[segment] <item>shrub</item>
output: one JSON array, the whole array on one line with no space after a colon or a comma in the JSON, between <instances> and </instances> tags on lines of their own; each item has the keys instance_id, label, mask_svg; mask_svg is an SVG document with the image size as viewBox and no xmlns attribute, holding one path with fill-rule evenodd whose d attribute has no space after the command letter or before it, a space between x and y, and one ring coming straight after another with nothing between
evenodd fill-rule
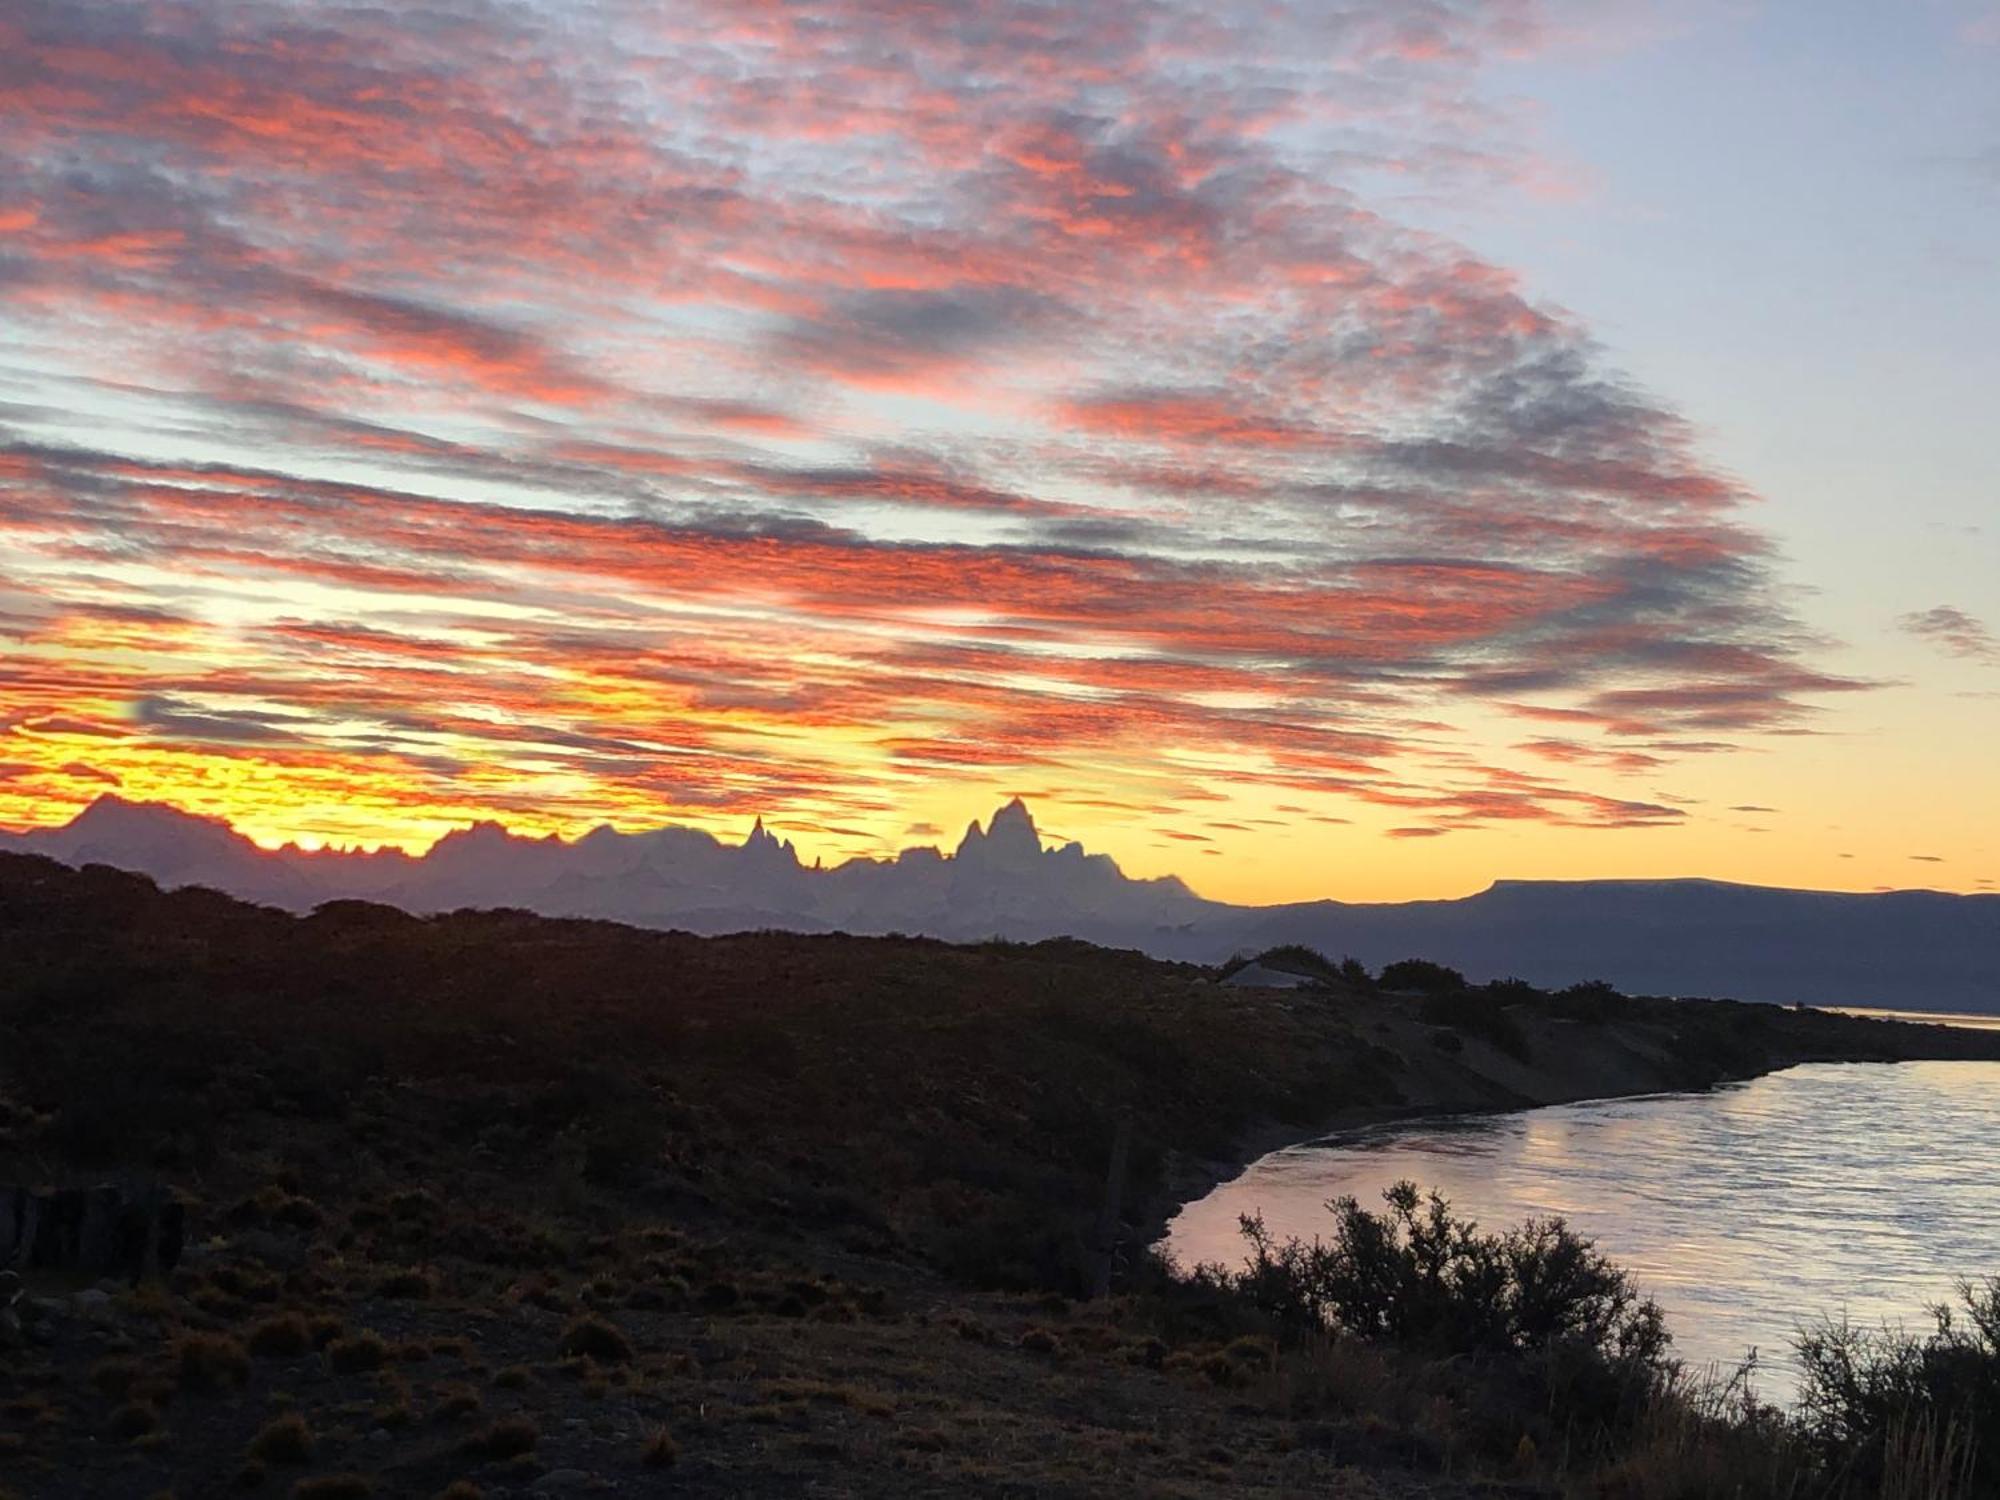
<instances>
[{"instance_id":1,"label":"shrub","mask_svg":"<svg viewBox=\"0 0 2000 1500\"><path fill-rule=\"evenodd\" d=\"M312 1343L315 1348L325 1348L344 1334L345 1326L340 1318L331 1314L321 1314L311 1319L308 1324Z\"/></svg>"},{"instance_id":2,"label":"shrub","mask_svg":"<svg viewBox=\"0 0 2000 1500\"><path fill-rule=\"evenodd\" d=\"M435 1281L429 1273L418 1269L404 1269L392 1273L382 1279L376 1286L376 1295L384 1299L427 1300L435 1294Z\"/></svg>"},{"instance_id":3,"label":"shrub","mask_svg":"<svg viewBox=\"0 0 2000 1500\"><path fill-rule=\"evenodd\" d=\"M337 1374L361 1373L380 1369L389 1359L389 1348L385 1340L372 1331L365 1330L354 1335L335 1339L325 1350L328 1368Z\"/></svg>"},{"instance_id":4,"label":"shrub","mask_svg":"<svg viewBox=\"0 0 2000 1500\"><path fill-rule=\"evenodd\" d=\"M733 1283L717 1281L704 1288L699 1297L699 1304L705 1311L718 1312L734 1309L742 1301L742 1293Z\"/></svg>"},{"instance_id":5,"label":"shrub","mask_svg":"<svg viewBox=\"0 0 2000 1500\"><path fill-rule=\"evenodd\" d=\"M1428 994L1419 1008L1419 1019L1427 1024L1453 1027L1480 1038L1512 1056L1525 1060L1529 1051L1526 1037L1519 1025L1496 1000L1478 993L1460 990Z\"/></svg>"},{"instance_id":6,"label":"shrub","mask_svg":"<svg viewBox=\"0 0 2000 1500\"><path fill-rule=\"evenodd\" d=\"M292 1500L367 1500L374 1492L373 1482L360 1474L344 1473L298 1480L291 1491Z\"/></svg>"},{"instance_id":7,"label":"shrub","mask_svg":"<svg viewBox=\"0 0 2000 1500\"><path fill-rule=\"evenodd\" d=\"M1630 1009L1633 1003L1604 980L1593 980L1571 985L1546 997L1540 1002L1549 1014L1572 1020L1593 1023L1605 1022Z\"/></svg>"},{"instance_id":8,"label":"shrub","mask_svg":"<svg viewBox=\"0 0 2000 1500\"><path fill-rule=\"evenodd\" d=\"M474 1415L483 1407L480 1395L469 1387L459 1387L442 1393L434 1413L437 1420L450 1421Z\"/></svg>"},{"instance_id":9,"label":"shrub","mask_svg":"<svg viewBox=\"0 0 2000 1500\"><path fill-rule=\"evenodd\" d=\"M1024 1331L1019 1339L1019 1347L1026 1352L1048 1355L1059 1352L1061 1345L1060 1340L1050 1331L1037 1325Z\"/></svg>"},{"instance_id":10,"label":"shrub","mask_svg":"<svg viewBox=\"0 0 2000 1500\"><path fill-rule=\"evenodd\" d=\"M122 1441L135 1441L158 1430L160 1425L159 1415L153 1407L143 1402L131 1402L118 1408L109 1420L108 1429L113 1437Z\"/></svg>"},{"instance_id":11,"label":"shrub","mask_svg":"<svg viewBox=\"0 0 2000 1500\"><path fill-rule=\"evenodd\" d=\"M311 1330L302 1315L293 1313L268 1318L255 1325L248 1335L247 1344L250 1354L261 1357L294 1357L310 1352L314 1342Z\"/></svg>"},{"instance_id":12,"label":"shrub","mask_svg":"<svg viewBox=\"0 0 2000 1500\"><path fill-rule=\"evenodd\" d=\"M1934 1328L1921 1337L1899 1331L1863 1332L1843 1322L1826 1322L1801 1334L1794 1345L1803 1375L1798 1415L1800 1427L1828 1470L1844 1470L1884 1494L2000 1494L2000 1277L1960 1286L1961 1312L1943 1304L1932 1309Z\"/></svg>"},{"instance_id":13,"label":"shrub","mask_svg":"<svg viewBox=\"0 0 2000 1500\"><path fill-rule=\"evenodd\" d=\"M582 1317L572 1321L565 1330L560 1343L561 1352L568 1356L583 1356L605 1363L625 1363L633 1357L633 1346L620 1329L602 1319L591 1317Z\"/></svg>"},{"instance_id":14,"label":"shrub","mask_svg":"<svg viewBox=\"0 0 2000 1500\"><path fill-rule=\"evenodd\" d=\"M539 1441L540 1433L534 1421L525 1415L519 1414L501 1419L466 1443L466 1451L491 1459L507 1459L532 1451Z\"/></svg>"},{"instance_id":15,"label":"shrub","mask_svg":"<svg viewBox=\"0 0 2000 1500\"><path fill-rule=\"evenodd\" d=\"M1377 982L1382 989L1394 991L1412 991L1429 995L1463 992L1466 988L1465 976L1455 969L1422 959L1407 959L1387 965L1381 972Z\"/></svg>"},{"instance_id":16,"label":"shrub","mask_svg":"<svg viewBox=\"0 0 2000 1500\"><path fill-rule=\"evenodd\" d=\"M134 1359L118 1357L108 1357L97 1362L90 1371L90 1383L103 1395L113 1398L124 1397L140 1379L143 1371Z\"/></svg>"},{"instance_id":17,"label":"shrub","mask_svg":"<svg viewBox=\"0 0 2000 1500\"><path fill-rule=\"evenodd\" d=\"M268 1464L303 1464L311 1457L314 1437L304 1418L295 1412L277 1417L260 1430L253 1439L248 1450L253 1458Z\"/></svg>"},{"instance_id":18,"label":"shrub","mask_svg":"<svg viewBox=\"0 0 2000 1500\"><path fill-rule=\"evenodd\" d=\"M680 1455L680 1445L665 1428L657 1428L648 1437L642 1449L642 1461L647 1467L658 1468L670 1467L677 1462Z\"/></svg>"},{"instance_id":19,"label":"shrub","mask_svg":"<svg viewBox=\"0 0 2000 1500\"><path fill-rule=\"evenodd\" d=\"M1370 1213L1349 1196L1328 1204L1335 1221L1331 1241L1274 1243L1257 1217L1241 1221L1252 1252L1237 1286L1293 1336L1329 1330L1434 1356L1461 1357L1515 1368L1521 1388L1556 1395L1579 1421L1607 1426L1631 1423L1672 1373L1665 1324L1656 1305L1636 1292L1627 1275L1558 1219L1533 1221L1501 1234L1484 1234L1451 1215L1447 1200L1402 1181L1385 1193L1386 1213Z\"/></svg>"},{"instance_id":20,"label":"shrub","mask_svg":"<svg viewBox=\"0 0 2000 1500\"><path fill-rule=\"evenodd\" d=\"M173 1346L173 1356L181 1386L192 1390L212 1392L244 1385L250 1376L250 1359L242 1344L228 1335L205 1333L182 1335Z\"/></svg>"}]
</instances>

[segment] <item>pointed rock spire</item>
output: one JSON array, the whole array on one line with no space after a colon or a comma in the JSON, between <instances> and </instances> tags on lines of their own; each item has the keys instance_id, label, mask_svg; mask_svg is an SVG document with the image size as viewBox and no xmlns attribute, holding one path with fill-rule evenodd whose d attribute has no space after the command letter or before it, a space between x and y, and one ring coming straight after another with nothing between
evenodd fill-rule
<instances>
[{"instance_id":1,"label":"pointed rock spire","mask_svg":"<svg viewBox=\"0 0 2000 1500\"><path fill-rule=\"evenodd\" d=\"M788 841L781 841L767 829L760 814L754 822L752 830L741 847L744 853L760 861L796 865L796 853L793 845Z\"/></svg>"},{"instance_id":2,"label":"pointed rock spire","mask_svg":"<svg viewBox=\"0 0 2000 1500\"><path fill-rule=\"evenodd\" d=\"M1024 870L1034 865L1042 854L1041 840L1031 814L1020 798L1016 797L996 812L983 832L976 820L969 828L957 851L956 857L980 865Z\"/></svg>"}]
</instances>

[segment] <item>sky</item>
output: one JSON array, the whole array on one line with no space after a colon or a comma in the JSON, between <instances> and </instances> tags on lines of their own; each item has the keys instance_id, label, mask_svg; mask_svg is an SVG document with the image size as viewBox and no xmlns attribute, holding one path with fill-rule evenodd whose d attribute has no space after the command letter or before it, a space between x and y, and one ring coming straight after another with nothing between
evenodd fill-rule
<instances>
[{"instance_id":1,"label":"sky","mask_svg":"<svg viewBox=\"0 0 2000 1500\"><path fill-rule=\"evenodd\" d=\"M1020 794L1045 830L1230 900L1459 896L1500 878L1709 877L1826 888L1994 889L2000 860L2000 469L1992 455L2000 320L2000 6L1432 0L1230 4L1153 0L667 0L5 0L0 5L0 825L50 825L107 791L224 816L261 843L425 845L475 818L538 834L685 823L736 836L757 816L828 863L938 841Z\"/></svg>"}]
</instances>

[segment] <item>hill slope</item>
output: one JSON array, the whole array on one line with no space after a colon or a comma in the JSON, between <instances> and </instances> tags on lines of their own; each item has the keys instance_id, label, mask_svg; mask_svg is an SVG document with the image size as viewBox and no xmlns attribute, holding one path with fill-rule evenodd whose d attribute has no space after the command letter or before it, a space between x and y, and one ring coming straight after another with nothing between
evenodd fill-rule
<instances>
[{"instance_id":1,"label":"hill slope","mask_svg":"<svg viewBox=\"0 0 2000 1500\"><path fill-rule=\"evenodd\" d=\"M1139 1493L1461 1497L1490 1492L1453 1476L1514 1465L1519 1429L1461 1430L1450 1402L1347 1404L1246 1364L1212 1306L1149 1282L1137 1252L1168 1205L1260 1139L1409 1110L1495 1107L1600 1092L1695 1086L1803 1059L2000 1055L2000 1036L1720 1003L1534 1001L1436 1026L1411 997L1221 987L1199 970L1072 942L1016 945L768 934L707 938L503 912L417 919L379 905L333 904L306 918L94 867L0 855L0 1182L164 1178L189 1198L194 1253L170 1283L84 1304L61 1280L30 1280L41 1341L0 1360L0 1403L21 1439L0 1450L0 1482L23 1496L220 1494L283 1462L372 1475L373 1494L432 1496L456 1479L522 1494L533 1484L641 1486L666 1452L678 1494L777 1497L816 1487L888 1496ZM1107 1161L1122 1121L1130 1146L1112 1245L1124 1296L1071 1304L1098 1271ZM307 1425L302 1438L257 1434L286 1411Z\"/></svg>"}]
</instances>

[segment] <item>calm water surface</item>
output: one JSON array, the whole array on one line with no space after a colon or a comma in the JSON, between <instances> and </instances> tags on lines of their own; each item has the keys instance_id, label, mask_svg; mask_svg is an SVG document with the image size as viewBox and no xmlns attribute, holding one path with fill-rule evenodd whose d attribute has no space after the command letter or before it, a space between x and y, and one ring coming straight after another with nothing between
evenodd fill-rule
<instances>
[{"instance_id":1,"label":"calm water surface","mask_svg":"<svg viewBox=\"0 0 2000 1500\"><path fill-rule=\"evenodd\" d=\"M1812 1064L1705 1094L1656 1096L1399 1125L1275 1152L1187 1208L1169 1225L1167 1245L1181 1264L1242 1262L1238 1215L1260 1212L1276 1236L1310 1239L1327 1231L1326 1199L1350 1194L1377 1208L1381 1191L1401 1178L1440 1188L1460 1212L1495 1230L1534 1216L1561 1215L1629 1270L1665 1309L1677 1353L1692 1366L1732 1366L1754 1347L1759 1352L1759 1393L1783 1402L1795 1394L1789 1342L1800 1323L1843 1312L1856 1324L1923 1323L1928 1304L1953 1297L1956 1278L2000 1273L2000 1063L1925 1062L1896 1064Z\"/></svg>"}]
</instances>

